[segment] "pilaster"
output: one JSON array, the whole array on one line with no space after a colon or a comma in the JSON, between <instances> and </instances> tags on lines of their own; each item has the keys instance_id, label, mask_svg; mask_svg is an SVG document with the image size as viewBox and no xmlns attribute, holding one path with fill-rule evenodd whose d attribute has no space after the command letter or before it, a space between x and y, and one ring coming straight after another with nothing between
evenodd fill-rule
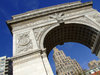
<instances>
[{"instance_id":1,"label":"pilaster","mask_svg":"<svg viewBox=\"0 0 100 75\"><path fill-rule=\"evenodd\" d=\"M45 68L46 74L47 75L54 75L49 63L46 52L46 50L45 48L42 52L42 57L41 55L43 62Z\"/></svg>"},{"instance_id":2,"label":"pilaster","mask_svg":"<svg viewBox=\"0 0 100 75\"><path fill-rule=\"evenodd\" d=\"M47 75L47 73L46 73L43 61L41 57L41 50L34 50L36 51L29 52L25 54L21 55L17 55L11 58L13 62L13 75Z\"/></svg>"}]
</instances>

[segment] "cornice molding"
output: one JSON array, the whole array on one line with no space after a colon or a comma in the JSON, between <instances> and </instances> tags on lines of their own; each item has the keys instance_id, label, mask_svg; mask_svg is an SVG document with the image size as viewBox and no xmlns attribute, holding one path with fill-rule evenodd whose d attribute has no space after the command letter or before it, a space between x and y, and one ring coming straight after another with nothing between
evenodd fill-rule
<instances>
[{"instance_id":1,"label":"cornice molding","mask_svg":"<svg viewBox=\"0 0 100 75\"><path fill-rule=\"evenodd\" d=\"M22 17L27 16L34 14L38 14L38 13L50 11L56 9L62 8L74 5L81 4L81 2L80 1L76 1L76 2L67 3L56 5L43 8L31 11L29 11L25 13L20 14L12 16L13 20L14 19Z\"/></svg>"},{"instance_id":2,"label":"cornice molding","mask_svg":"<svg viewBox=\"0 0 100 75\"><path fill-rule=\"evenodd\" d=\"M59 5L60 6L59 8L56 8L56 6L52 6L55 7L55 9L45 10L50 7L44 8L42 9L34 10L32 14L32 11L30 11L31 12L31 14L27 12L26 13L24 13L26 15L20 14L20 15L16 15L17 18L14 18L14 19L6 21L6 23L9 25L9 24L16 23L16 22L23 21L23 20L31 19L31 18L39 17L39 16L47 15L47 14L52 14L52 13L60 12L65 10L72 10L72 9L80 8L80 7L85 7L85 6L92 6L93 3L92 1L91 2L86 2L86 3L77 3L75 5L74 4L70 6L67 6L67 7L65 6L65 7L60 7L63 6L63 4L61 6ZM44 9L45 11L41 11L42 10ZM37 13L34 13L34 12L37 12ZM67 4L67 3L66 3ZM71 3L70 3L71 4ZM40 11L40 12L39 11ZM18 17L17 16L18 16Z\"/></svg>"},{"instance_id":3,"label":"cornice molding","mask_svg":"<svg viewBox=\"0 0 100 75\"><path fill-rule=\"evenodd\" d=\"M41 49L37 50L37 49L33 51L30 51L26 53L17 54L16 56L11 57L11 60L17 59L28 55L39 53L43 52L42 51Z\"/></svg>"}]
</instances>

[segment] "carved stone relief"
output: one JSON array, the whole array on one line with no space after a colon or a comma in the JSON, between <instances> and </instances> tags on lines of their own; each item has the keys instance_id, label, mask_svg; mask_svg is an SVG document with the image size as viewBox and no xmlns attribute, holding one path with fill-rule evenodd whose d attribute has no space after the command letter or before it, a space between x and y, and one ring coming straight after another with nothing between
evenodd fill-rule
<instances>
[{"instance_id":1,"label":"carved stone relief","mask_svg":"<svg viewBox=\"0 0 100 75\"><path fill-rule=\"evenodd\" d=\"M19 53L27 51L28 49L32 49L33 47L31 39L29 37L29 32L25 32L27 33L21 34L18 35L17 44L17 53Z\"/></svg>"},{"instance_id":2,"label":"carved stone relief","mask_svg":"<svg viewBox=\"0 0 100 75\"><path fill-rule=\"evenodd\" d=\"M88 15L89 17L93 19L98 23L100 23L100 13L93 12L92 14Z\"/></svg>"},{"instance_id":3,"label":"carved stone relief","mask_svg":"<svg viewBox=\"0 0 100 75\"><path fill-rule=\"evenodd\" d=\"M65 21L69 22L73 21L71 22L77 22L78 21L79 22L86 23L92 26L93 25L99 28L100 28L100 27L88 18L84 15L83 16L72 18L68 20Z\"/></svg>"},{"instance_id":4,"label":"carved stone relief","mask_svg":"<svg viewBox=\"0 0 100 75\"><path fill-rule=\"evenodd\" d=\"M100 14L94 14L93 17L99 24L100 22Z\"/></svg>"},{"instance_id":5,"label":"carved stone relief","mask_svg":"<svg viewBox=\"0 0 100 75\"><path fill-rule=\"evenodd\" d=\"M30 27L35 26L39 24L45 23L53 20L54 19L55 19L59 22L62 22L64 17L68 17L77 15L88 12L93 11L92 9L87 9L89 10L84 10L78 11L73 13L73 12L66 14L60 13L56 13L48 16L51 17L46 19L45 19L34 22L30 21L32 22L26 22L23 26L23 23L19 23L14 25L13 30L14 31L21 29L27 28ZM52 18L52 19L51 20L51 18Z\"/></svg>"},{"instance_id":6,"label":"carved stone relief","mask_svg":"<svg viewBox=\"0 0 100 75\"><path fill-rule=\"evenodd\" d=\"M45 29L51 25L49 25L47 26L41 27L34 29L34 33L37 41L39 44L39 38L41 34L44 30Z\"/></svg>"},{"instance_id":7,"label":"carved stone relief","mask_svg":"<svg viewBox=\"0 0 100 75\"><path fill-rule=\"evenodd\" d=\"M63 22L63 20L64 14L62 13L56 13L48 16L50 16L50 18L56 19L59 23Z\"/></svg>"},{"instance_id":8,"label":"carved stone relief","mask_svg":"<svg viewBox=\"0 0 100 75\"><path fill-rule=\"evenodd\" d=\"M91 21L84 16L80 16L80 17L73 18L72 20L77 20L83 22L87 22L87 23Z\"/></svg>"}]
</instances>

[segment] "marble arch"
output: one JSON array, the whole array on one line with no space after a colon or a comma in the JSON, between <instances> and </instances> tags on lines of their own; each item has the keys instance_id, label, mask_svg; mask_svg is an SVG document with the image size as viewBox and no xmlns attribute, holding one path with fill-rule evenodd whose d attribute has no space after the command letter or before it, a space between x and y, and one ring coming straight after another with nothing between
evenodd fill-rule
<instances>
[{"instance_id":1,"label":"marble arch","mask_svg":"<svg viewBox=\"0 0 100 75\"><path fill-rule=\"evenodd\" d=\"M79 23L70 23L66 24L62 23L54 26L48 27L49 28L45 30L41 33L40 40L40 45L41 49L42 49L46 48L47 56L49 53L51 49L52 51L52 48L60 44L62 45L64 42L77 42L85 45L91 49L94 54L93 50L94 52L95 48L94 49L96 38L98 37L99 33L99 32L98 28L95 29L92 27L88 25L90 24L84 25L83 24L78 22ZM89 46L90 45L92 46Z\"/></svg>"},{"instance_id":2,"label":"marble arch","mask_svg":"<svg viewBox=\"0 0 100 75\"><path fill-rule=\"evenodd\" d=\"M11 59L13 62L13 75L53 75L53 73L49 63L47 55L48 55L51 49L55 46L59 44L62 44L69 41L78 42L83 44L89 47L95 55L96 54L100 59L100 13L96 10L92 8L92 2L81 3L80 1L76 1L78 2L67 3L53 6L40 9L31 11L24 13L12 16L12 19L7 21L6 22L10 30L13 35L13 55L11 58Z\"/></svg>"}]
</instances>

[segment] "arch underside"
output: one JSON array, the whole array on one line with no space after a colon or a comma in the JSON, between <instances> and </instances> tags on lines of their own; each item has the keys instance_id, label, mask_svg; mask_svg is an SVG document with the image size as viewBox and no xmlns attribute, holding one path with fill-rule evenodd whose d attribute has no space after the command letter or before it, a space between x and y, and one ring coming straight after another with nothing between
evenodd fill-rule
<instances>
[{"instance_id":1,"label":"arch underside","mask_svg":"<svg viewBox=\"0 0 100 75\"><path fill-rule=\"evenodd\" d=\"M96 39L96 38L98 35L98 33L99 31L91 27L85 25L79 24L73 24L75 23L69 24L65 24L61 23L60 26L58 26L48 32L44 39L43 46L44 44L44 48L46 48L47 52L47 56L52 49L54 47L60 44L61 45L66 42L77 42L85 45L91 49L93 49Z\"/></svg>"}]
</instances>

